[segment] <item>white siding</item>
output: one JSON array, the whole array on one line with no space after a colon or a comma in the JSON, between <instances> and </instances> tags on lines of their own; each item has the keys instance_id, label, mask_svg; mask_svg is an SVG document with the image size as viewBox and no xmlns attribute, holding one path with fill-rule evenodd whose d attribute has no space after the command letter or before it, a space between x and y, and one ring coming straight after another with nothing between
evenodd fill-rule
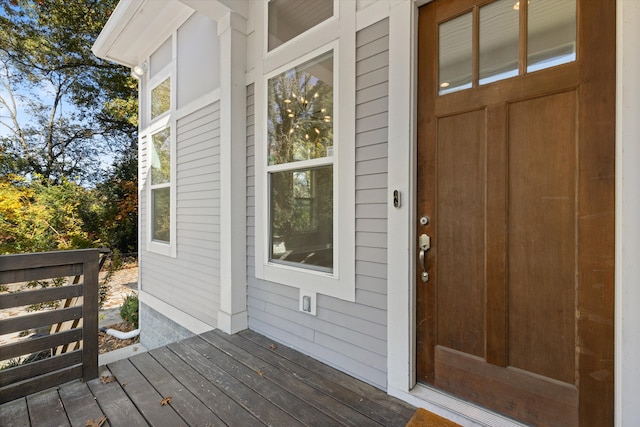
<instances>
[{"instance_id":1,"label":"white siding","mask_svg":"<svg viewBox=\"0 0 640 427\"><path fill-rule=\"evenodd\" d=\"M177 204L176 231L177 257L173 258L141 250L142 261L140 268L142 290L213 327L217 326L217 312L220 306L220 232L219 133L220 122L219 105L217 102L177 120L176 139L177 154L176 165ZM147 219L146 192L142 191L141 217ZM142 228L142 242L146 242L146 227ZM141 166L145 165L145 158L141 156ZM144 146L140 152L147 152Z\"/></svg>"},{"instance_id":2,"label":"white siding","mask_svg":"<svg viewBox=\"0 0 640 427\"><path fill-rule=\"evenodd\" d=\"M381 388L386 388L386 346L387 250L387 138L388 82L388 21L384 20L362 30L357 35L356 152L356 302L353 303L319 294L317 298L317 316L311 316L299 311L298 303L299 291L295 288L255 279L254 238L255 232L254 116L253 85L249 86L247 92L247 247L249 328L287 344Z\"/></svg>"},{"instance_id":3,"label":"white siding","mask_svg":"<svg viewBox=\"0 0 640 427\"><path fill-rule=\"evenodd\" d=\"M220 48L217 30L217 23L204 15L196 12L177 30L177 78L177 109L184 107L204 94L212 91L220 86Z\"/></svg>"}]
</instances>

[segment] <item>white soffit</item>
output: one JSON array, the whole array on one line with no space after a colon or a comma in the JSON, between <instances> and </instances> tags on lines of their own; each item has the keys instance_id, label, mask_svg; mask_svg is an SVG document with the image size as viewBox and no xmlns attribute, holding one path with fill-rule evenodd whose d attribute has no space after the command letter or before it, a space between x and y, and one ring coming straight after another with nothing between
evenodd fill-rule
<instances>
[{"instance_id":1,"label":"white soffit","mask_svg":"<svg viewBox=\"0 0 640 427\"><path fill-rule=\"evenodd\" d=\"M121 0L112 14L93 46L92 51L96 56L131 67L137 65L168 37L171 30L182 23L195 11L178 0Z\"/></svg>"},{"instance_id":2,"label":"white soffit","mask_svg":"<svg viewBox=\"0 0 640 427\"><path fill-rule=\"evenodd\" d=\"M230 10L247 19L249 16L249 0L180 0L181 2L203 14L218 22L224 18Z\"/></svg>"}]
</instances>

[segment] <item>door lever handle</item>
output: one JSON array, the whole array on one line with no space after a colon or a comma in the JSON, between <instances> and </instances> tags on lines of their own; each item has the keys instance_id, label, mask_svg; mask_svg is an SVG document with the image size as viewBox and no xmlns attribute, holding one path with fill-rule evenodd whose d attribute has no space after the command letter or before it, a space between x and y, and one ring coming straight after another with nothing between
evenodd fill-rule
<instances>
[{"instance_id":1,"label":"door lever handle","mask_svg":"<svg viewBox=\"0 0 640 427\"><path fill-rule=\"evenodd\" d=\"M427 234L422 234L419 238L419 247L420 245L419 253L419 257L420 265L422 270L421 277L423 282L427 282L429 279L428 273L425 268L425 255L426 251L430 249L431 245L430 244L430 236L426 235Z\"/></svg>"}]
</instances>

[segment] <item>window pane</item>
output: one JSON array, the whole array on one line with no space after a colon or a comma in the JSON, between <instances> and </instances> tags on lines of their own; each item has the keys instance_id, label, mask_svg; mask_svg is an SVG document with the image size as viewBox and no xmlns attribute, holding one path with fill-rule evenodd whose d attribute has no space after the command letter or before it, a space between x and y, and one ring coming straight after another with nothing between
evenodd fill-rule
<instances>
[{"instance_id":1,"label":"window pane","mask_svg":"<svg viewBox=\"0 0 640 427\"><path fill-rule=\"evenodd\" d=\"M168 242L170 241L170 190L169 186L164 188L154 189L151 191L152 203L152 240Z\"/></svg>"},{"instance_id":2,"label":"window pane","mask_svg":"<svg viewBox=\"0 0 640 427\"><path fill-rule=\"evenodd\" d=\"M576 57L576 0L537 0L528 2L528 62L527 71L530 72L559 65L565 63L575 61Z\"/></svg>"},{"instance_id":3,"label":"window pane","mask_svg":"<svg viewBox=\"0 0 640 427\"><path fill-rule=\"evenodd\" d=\"M270 173L270 198L271 204L270 227L271 233L270 258L272 262L289 263L324 271L331 271L333 267L333 166L319 168Z\"/></svg>"},{"instance_id":4,"label":"window pane","mask_svg":"<svg viewBox=\"0 0 640 427\"><path fill-rule=\"evenodd\" d=\"M268 84L268 165L274 165L331 156L333 142L333 53L329 52L308 62L269 79Z\"/></svg>"},{"instance_id":5,"label":"window pane","mask_svg":"<svg viewBox=\"0 0 640 427\"><path fill-rule=\"evenodd\" d=\"M268 49L269 51L288 41L327 19L333 16L333 0L271 0L268 5Z\"/></svg>"},{"instance_id":6,"label":"window pane","mask_svg":"<svg viewBox=\"0 0 640 427\"><path fill-rule=\"evenodd\" d=\"M480 57L479 84L486 84L518 75L519 39L519 12L514 7L513 0L500 0L480 8L480 38L479 43Z\"/></svg>"},{"instance_id":7,"label":"window pane","mask_svg":"<svg viewBox=\"0 0 640 427\"><path fill-rule=\"evenodd\" d=\"M152 151L151 174L151 184L153 185L171 182L170 181L170 128L166 128L152 135Z\"/></svg>"},{"instance_id":8,"label":"window pane","mask_svg":"<svg viewBox=\"0 0 640 427\"><path fill-rule=\"evenodd\" d=\"M151 92L151 120L166 112L170 110L170 78L168 78L154 88Z\"/></svg>"},{"instance_id":9,"label":"window pane","mask_svg":"<svg viewBox=\"0 0 640 427\"><path fill-rule=\"evenodd\" d=\"M464 89L470 88L472 80L472 13L468 13L443 23L439 25L439 94L444 94Z\"/></svg>"}]
</instances>

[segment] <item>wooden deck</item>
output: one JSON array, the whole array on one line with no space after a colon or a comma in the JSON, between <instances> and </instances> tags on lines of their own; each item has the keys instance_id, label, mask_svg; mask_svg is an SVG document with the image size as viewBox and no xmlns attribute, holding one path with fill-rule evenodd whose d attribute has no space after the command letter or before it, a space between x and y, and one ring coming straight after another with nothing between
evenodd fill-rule
<instances>
[{"instance_id":1,"label":"wooden deck","mask_svg":"<svg viewBox=\"0 0 640 427\"><path fill-rule=\"evenodd\" d=\"M261 425L284 426L405 426L417 408L388 396L384 392L254 332L246 331L230 336L218 331L213 331L100 367L100 378L84 383L75 381L0 405L0 425L5 426L151 426L257 426Z\"/></svg>"}]
</instances>

